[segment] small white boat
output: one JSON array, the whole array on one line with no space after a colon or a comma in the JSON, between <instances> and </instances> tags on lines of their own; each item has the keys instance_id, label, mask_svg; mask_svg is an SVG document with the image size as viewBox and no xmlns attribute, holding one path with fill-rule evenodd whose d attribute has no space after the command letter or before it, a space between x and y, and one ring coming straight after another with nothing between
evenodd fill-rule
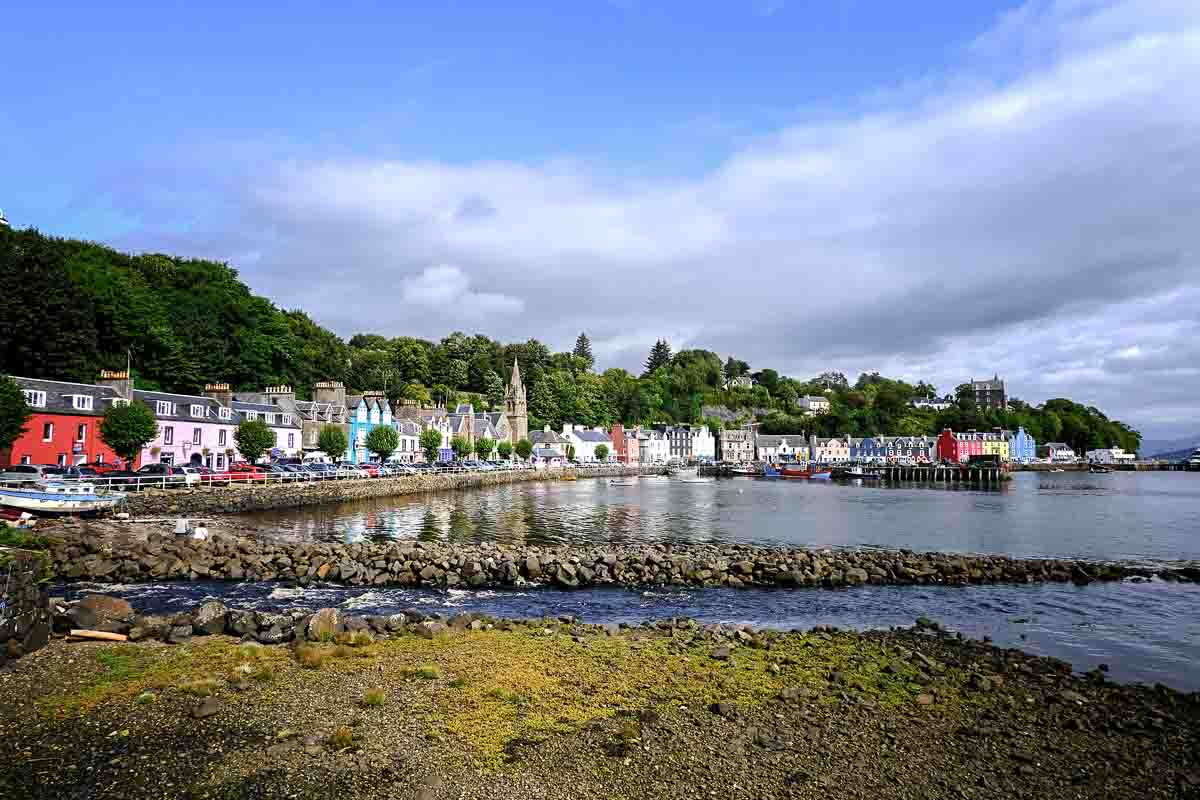
<instances>
[{"instance_id":1,"label":"small white boat","mask_svg":"<svg viewBox=\"0 0 1200 800\"><path fill-rule=\"evenodd\" d=\"M69 483L57 481L46 481L15 487L0 487L0 505L38 513L86 513L110 509L126 499L125 493L98 490L93 483Z\"/></svg>"},{"instance_id":2,"label":"small white boat","mask_svg":"<svg viewBox=\"0 0 1200 800\"><path fill-rule=\"evenodd\" d=\"M610 485L617 486L625 486L629 487L638 485L635 480L610 480Z\"/></svg>"}]
</instances>

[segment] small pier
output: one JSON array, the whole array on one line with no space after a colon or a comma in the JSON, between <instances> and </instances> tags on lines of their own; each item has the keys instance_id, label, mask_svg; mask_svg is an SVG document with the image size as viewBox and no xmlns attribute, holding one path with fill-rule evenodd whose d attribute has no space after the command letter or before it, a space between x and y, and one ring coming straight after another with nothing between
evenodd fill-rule
<instances>
[{"instance_id":1,"label":"small pier","mask_svg":"<svg viewBox=\"0 0 1200 800\"><path fill-rule=\"evenodd\" d=\"M870 468L877 473L882 481L891 482L912 482L958 484L998 484L1011 478L1003 467L983 465L883 465ZM835 471L834 478L840 477Z\"/></svg>"}]
</instances>

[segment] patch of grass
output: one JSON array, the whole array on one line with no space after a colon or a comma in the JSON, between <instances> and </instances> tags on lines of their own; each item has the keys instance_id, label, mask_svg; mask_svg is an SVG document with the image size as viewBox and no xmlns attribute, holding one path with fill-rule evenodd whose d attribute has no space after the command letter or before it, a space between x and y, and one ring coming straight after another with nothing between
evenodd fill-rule
<instances>
[{"instance_id":1,"label":"patch of grass","mask_svg":"<svg viewBox=\"0 0 1200 800\"><path fill-rule=\"evenodd\" d=\"M178 687L181 692L191 695L201 697L212 696L220 687L220 682L213 678L209 677L201 677L181 682Z\"/></svg>"},{"instance_id":2,"label":"patch of grass","mask_svg":"<svg viewBox=\"0 0 1200 800\"><path fill-rule=\"evenodd\" d=\"M465 677L460 675L454 678L449 684L450 687L455 688L462 688L467 685L467 681Z\"/></svg>"},{"instance_id":3,"label":"patch of grass","mask_svg":"<svg viewBox=\"0 0 1200 800\"><path fill-rule=\"evenodd\" d=\"M374 643L374 638L368 633L364 631L356 631L354 632L344 632L337 635L334 640L337 645L350 647L365 647Z\"/></svg>"},{"instance_id":4,"label":"patch of grass","mask_svg":"<svg viewBox=\"0 0 1200 800\"><path fill-rule=\"evenodd\" d=\"M359 654L353 647L346 645L337 645L332 651L332 656L339 659L348 658L356 658Z\"/></svg>"},{"instance_id":5,"label":"patch of grass","mask_svg":"<svg viewBox=\"0 0 1200 800\"><path fill-rule=\"evenodd\" d=\"M497 686L490 689L485 693L485 697L511 703L516 703L521 700L520 696L515 692L506 688Z\"/></svg>"},{"instance_id":6,"label":"patch of grass","mask_svg":"<svg viewBox=\"0 0 1200 800\"><path fill-rule=\"evenodd\" d=\"M410 674L415 677L425 680L435 680L441 676L441 670L436 664L424 664L412 670Z\"/></svg>"},{"instance_id":7,"label":"patch of grass","mask_svg":"<svg viewBox=\"0 0 1200 800\"><path fill-rule=\"evenodd\" d=\"M339 750L348 748L353 744L354 736L354 729L348 726L340 726L333 731L328 740L330 746Z\"/></svg>"},{"instance_id":8,"label":"patch of grass","mask_svg":"<svg viewBox=\"0 0 1200 800\"><path fill-rule=\"evenodd\" d=\"M147 691L138 695L134 700L135 703L139 705L148 705L153 703L157 700L157 695L151 692Z\"/></svg>"},{"instance_id":9,"label":"patch of grass","mask_svg":"<svg viewBox=\"0 0 1200 800\"><path fill-rule=\"evenodd\" d=\"M302 667L310 669L320 669L329 656L331 651L326 648L307 644L296 647L294 653L296 660Z\"/></svg>"},{"instance_id":10,"label":"patch of grass","mask_svg":"<svg viewBox=\"0 0 1200 800\"><path fill-rule=\"evenodd\" d=\"M366 707L375 707L382 706L387 700L387 692L381 688L373 688L365 691L362 696L361 700L361 704Z\"/></svg>"}]
</instances>

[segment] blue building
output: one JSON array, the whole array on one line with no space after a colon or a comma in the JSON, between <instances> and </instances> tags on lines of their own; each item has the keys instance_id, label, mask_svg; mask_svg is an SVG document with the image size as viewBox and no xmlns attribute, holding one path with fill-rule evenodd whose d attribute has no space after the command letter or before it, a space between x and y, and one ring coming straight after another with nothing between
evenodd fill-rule
<instances>
[{"instance_id":1,"label":"blue building","mask_svg":"<svg viewBox=\"0 0 1200 800\"><path fill-rule=\"evenodd\" d=\"M1036 460L1036 440L1021 427L1017 431L1008 433L1009 445L1009 458L1011 462L1026 464Z\"/></svg>"},{"instance_id":2,"label":"blue building","mask_svg":"<svg viewBox=\"0 0 1200 800\"><path fill-rule=\"evenodd\" d=\"M366 438L370 431L377 426L383 425L394 427L390 405L382 393L373 392L357 397L348 397L348 405L351 410L350 419L349 444L348 460L358 465L372 460L372 456L366 446Z\"/></svg>"},{"instance_id":3,"label":"blue building","mask_svg":"<svg viewBox=\"0 0 1200 800\"><path fill-rule=\"evenodd\" d=\"M933 461L935 457L936 438L922 436L874 436L856 440L857 444L851 448L851 460L866 463L917 462Z\"/></svg>"}]
</instances>

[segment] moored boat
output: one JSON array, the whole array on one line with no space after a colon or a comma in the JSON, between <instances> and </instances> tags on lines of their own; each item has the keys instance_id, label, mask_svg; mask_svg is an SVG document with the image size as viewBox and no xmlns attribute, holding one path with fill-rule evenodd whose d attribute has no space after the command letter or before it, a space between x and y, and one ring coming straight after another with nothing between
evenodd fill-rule
<instances>
[{"instance_id":1,"label":"moored boat","mask_svg":"<svg viewBox=\"0 0 1200 800\"><path fill-rule=\"evenodd\" d=\"M124 501L127 496L123 493L98 489L91 483L70 483L59 481L44 481L27 485L11 487L0 487L0 505L41 514L68 514L87 513L108 510Z\"/></svg>"},{"instance_id":2,"label":"moored boat","mask_svg":"<svg viewBox=\"0 0 1200 800\"><path fill-rule=\"evenodd\" d=\"M1110 473L1114 470L1106 466L1094 463L1089 466L1089 472L1093 474L1105 474Z\"/></svg>"}]
</instances>

